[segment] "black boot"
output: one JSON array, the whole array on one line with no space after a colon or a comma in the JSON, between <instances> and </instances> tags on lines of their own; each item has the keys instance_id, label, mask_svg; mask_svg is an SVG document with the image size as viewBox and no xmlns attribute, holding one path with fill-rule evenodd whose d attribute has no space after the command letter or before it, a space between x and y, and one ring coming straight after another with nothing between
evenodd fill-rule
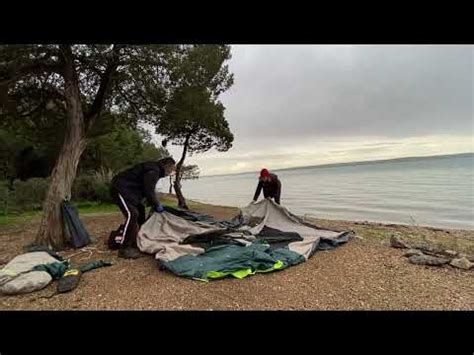
<instances>
[{"instance_id":1,"label":"black boot","mask_svg":"<svg viewBox=\"0 0 474 355\"><path fill-rule=\"evenodd\" d=\"M118 255L120 258L131 259L136 259L141 257L142 255L140 251L136 248L132 247L124 247L126 248L121 248L118 253Z\"/></svg>"}]
</instances>

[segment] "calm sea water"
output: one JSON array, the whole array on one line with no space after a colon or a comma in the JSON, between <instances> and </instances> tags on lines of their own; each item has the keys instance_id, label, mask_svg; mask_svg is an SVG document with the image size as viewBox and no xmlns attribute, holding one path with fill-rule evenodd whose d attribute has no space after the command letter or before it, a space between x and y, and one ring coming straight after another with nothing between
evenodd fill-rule
<instances>
[{"instance_id":1,"label":"calm sea water","mask_svg":"<svg viewBox=\"0 0 474 355\"><path fill-rule=\"evenodd\" d=\"M312 167L278 171L274 171L279 177L282 183L282 194L281 203L294 213L318 218L381 222L467 229L474 229L474 154L430 158L420 158L416 160L327 167ZM246 173L234 175L203 177L197 180L183 182L183 192L187 198L207 203L230 206L245 206L251 201L257 184L257 173ZM165 183L162 187L166 190L169 185Z\"/></svg>"}]
</instances>

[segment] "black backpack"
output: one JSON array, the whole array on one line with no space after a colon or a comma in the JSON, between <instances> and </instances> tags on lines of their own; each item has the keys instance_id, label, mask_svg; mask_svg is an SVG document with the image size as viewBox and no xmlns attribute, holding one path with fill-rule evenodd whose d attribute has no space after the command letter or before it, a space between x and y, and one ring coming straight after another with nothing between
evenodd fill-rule
<instances>
[{"instance_id":1,"label":"black backpack","mask_svg":"<svg viewBox=\"0 0 474 355\"><path fill-rule=\"evenodd\" d=\"M125 225L121 224L118 228L118 229L111 232L109 236L108 243L107 242L109 249L114 250L119 249L123 240L124 236L123 235Z\"/></svg>"},{"instance_id":2,"label":"black backpack","mask_svg":"<svg viewBox=\"0 0 474 355\"><path fill-rule=\"evenodd\" d=\"M70 244L75 248L81 248L91 243L91 240L89 234L82 223L80 219L77 211L75 207L70 204L68 200L64 200L61 206L63 218L64 231Z\"/></svg>"}]
</instances>

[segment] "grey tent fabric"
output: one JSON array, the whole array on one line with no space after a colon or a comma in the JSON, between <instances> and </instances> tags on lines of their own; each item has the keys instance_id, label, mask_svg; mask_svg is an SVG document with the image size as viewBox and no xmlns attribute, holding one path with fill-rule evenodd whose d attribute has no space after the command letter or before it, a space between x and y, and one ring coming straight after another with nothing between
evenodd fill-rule
<instances>
[{"instance_id":1,"label":"grey tent fabric","mask_svg":"<svg viewBox=\"0 0 474 355\"><path fill-rule=\"evenodd\" d=\"M52 280L51 275L45 271L33 271L34 267L38 265L47 264L58 262L58 260L46 252L42 251L40 252L32 252L19 255L14 258L0 270L0 293L9 294L14 294L30 292L41 289L48 285Z\"/></svg>"},{"instance_id":2,"label":"grey tent fabric","mask_svg":"<svg viewBox=\"0 0 474 355\"><path fill-rule=\"evenodd\" d=\"M278 230L297 233L302 237L302 241L296 241L288 244L288 249L302 255L307 259L309 258L322 240L338 240L342 238L345 243L348 232L340 232L326 229L318 228L309 224L290 212L284 207L277 204L271 200L266 199L258 203L249 205L241 210L245 222L257 218L261 218L261 222L249 230L252 234L257 235L266 227L272 228Z\"/></svg>"},{"instance_id":3,"label":"grey tent fabric","mask_svg":"<svg viewBox=\"0 0 474 355\"><path fill-rule=\"evenodd\" d=\"M48 272L42 271L30 271L24 274L21 274L13 280L1 286L0 287L0 293L7 295L13 295L32 292L42 289L48 285L52 280L52 276Z\"/></svg>"},{"instance_id":4,"label":"grey tent fabric","mask_svg":"<svg viewBox=\"0 0 474 355\"><path fill-rule=\"evenodd\" d=\"M195 214L189 219L181 218L190 216L179 212L181 216L166 211L160 214L154 213L142 227L138 235L138 245L141 251L153 254L163 267L178 275L200 279L214 278L218 275L241 275L244 269L245 275L266 270L280 269L303 262L313 255L316 250L333 248L347 241L349 233L319 228L304 221L290 212L284 207L268 199L264 199L257 203L253 203L241 209L239 216L226 223L212 221L206 216L205 222L200 220ZM273 265L272 269L267 267Z\"/></svg>"},{"instance_id":5,"label":"grey tent fabric","mask_svg":"<svg viewBox=\"0 0 474 355\"><path fill-rule=\"evenodd\" d=\"M190 254L195 255L203 253L205 249L187 244L180 244L186 237L193 234L200 234L206 232L219 230L219 228L214 226L205 224L201 222L192 222L167 212L152 214L145 224L140 228L137 239L137 245L142 252L151 254L155 254L157 260L164 261L169 261L181 256Z\"/></svg>"}]
</instances>

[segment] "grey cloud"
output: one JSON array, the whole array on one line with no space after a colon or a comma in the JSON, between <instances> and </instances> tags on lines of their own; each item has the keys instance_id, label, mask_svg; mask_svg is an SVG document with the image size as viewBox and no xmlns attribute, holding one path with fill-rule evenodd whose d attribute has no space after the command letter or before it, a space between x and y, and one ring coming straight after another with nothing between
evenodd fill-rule
<instances>
[{"instance_id":1,"label":"grey cloud","mask_svg":"<svg viewBox=\"0 0 474 355\"><path fill-rule=\"evenodd\" d=\"M383 143L375 143L363 144L363 146L372 147L387 146L391 146L403 144L402 142L385 142Z\"/></svg>"},{"instance_id":2,"label":"grey cloud","mask_svg":"<svg viewBox=\"0 0 474 355\"><path fill-rule=\"evenodd\" d=\"M366 153L371 152L376 152L384 150L390 150L392 146L384 146L380 147L370 147L358 148L339 150L333 150L329 152L338 154L345 153L364 152Z\"/></svg>"},{"instance_id":3,"label":"grey cloud","mask_svg":"<svg viewBox=\"0 0 474 355\"><path fill-rule=\"evenodd\" d=\"M395 138L444 133L465 133L473 128L472 106L473 46L234 46L231 68L235 75L235 85L223 98L231 128L237 137L243 137L249 140L264 135L268 138L318 136L359 136L382 135Z\"/></svg>"}]
</instances>

